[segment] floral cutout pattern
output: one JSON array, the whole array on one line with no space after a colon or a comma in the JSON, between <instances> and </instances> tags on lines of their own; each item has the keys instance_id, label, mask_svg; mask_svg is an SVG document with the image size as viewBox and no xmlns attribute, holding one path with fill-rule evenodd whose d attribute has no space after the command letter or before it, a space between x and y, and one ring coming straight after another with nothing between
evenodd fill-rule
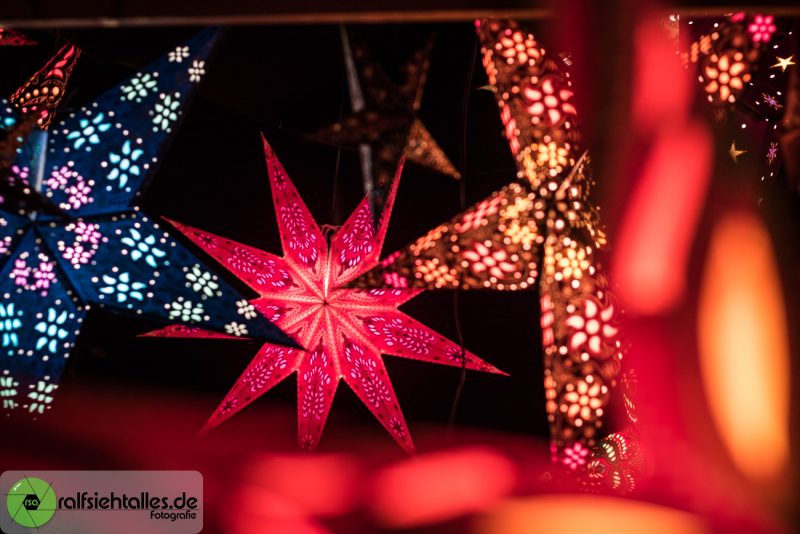
<instances>
[{"instance_id":1,"label":"floral cutout pattern","mask_svg":"<svg viewBox=\"0 0 800 534\"><path fill-rule=\"evenodd\" d=\"M155 235L151 234L145 235L137 228L128 228L128 235L119 240L129 248L123 250L123 254L128 254L133 261L142 261L152 268L155 269L159 267L159 262L166 257L166 253L163 249L156 246L159 242ZM164 265L168 264L165 260Z\"/></svg>"},{"instance_id":2,"label":"floral cutout pattern","mask_svg":"<svg viewBox=\"0 0 800 534\"><path fill-rule=\"evenodd\" d=\"M126 303L129 308L134 307L134 301L143 301L145 297L143 290L147 288L147 283L133 280L129 272L122 272L120 273L104 274L102 277L103 284L99 290L101 294L113 297L117 303Z\"/></svg>"},{"instance_id":3,"label":"floral cutout pattern","mask_svg":"<svg viewBox=\"0 0 800 534\"><path fill-rule=\"evenodd\" d=\"M385 286L399 288L413 287L431 289L460 287L466 289L526 290L534 286L538 273L539 246L543 241L538 228L544 213L537 213L536 194L516 182L496 192L446 223L438 226L406 247L388 256L374 268L356 278L353 284L358 287L376 287Z\"/></svg>"},{"instance_id":4,"label":"floral cutout pattern","mask_svg":"<svg viewBox=\"0 0 800 534\"><path fill-rule=\"evenodd\" d=\"M119 188L125 188L128 183L129 177L140 176L145 168L139 161L145 152L141 149L133 146L130 139L126 139L117 153L109 151L108 162L104 162L103 166L110 169L106 177L109 181L116 182Z\"/></svg>"},{"instance_id":5,"label":"floral cutout pattern","mask_svg":"<svg viewBox=\"0 0 800 534\"><path fill-rule=\"evenodd\" d=\"M38 314L39 321L34 325L34 330L40 334L35 346L35 350L45 350L52 354L56 354L62 344L69 334L65 327L71 317L67 310L60 310L54 307L49 307L44 315Z\"/></svg>"},{"instance_id":6,"label":"floral cutout pattern","mask_svg":"<svg viewBox=\"0 0 800 534\"><path fill-rule=\"evenodd\" d=\"M207 271L203 270L199 263L189 267L184 267L186 281L186 285L189 287L203 299L221 296L220 285L218 282L218 277ZM241 308L237 305L237 314Z\"/></svg>"},{"instance_id":7,"label":"floral cutout pattern","mask_svg":"<svg viewBox=\"0 0 800 534\"><path fill-rule=\"evenodd\" d=\"M757 14L754 17L752 22L748 25L747 29L751 36L752 40L756 43L765 43L769 42L773 34L776 32L777 28L774 22L774 17L770 15L763 15Z\"/></svg>"},{"instance_id":8,"label":"floral cutout pattern","mask_svg":"<svg viewBox=\"0 0 800 534\"><path fill-rule=\"evenodd\" d=\"M45 380L38 380L34 387L32 384L31 389L27 396L29 400L27 407L29 413L34 413L43 414L45 410L49 409L54 397L53 395L58 386Z\"/></svg>"},{"instance_id":9,"label":"floral cutout pattern","mask_svg":"<svg viewBox=\"0 0 800 534\"><path fill-rule=\"evenodd\" d=\"M39 253L37 258L38 263L27 264L31 254L25 252L18 257L14 262L14 267L9 276L14 280L14 284L25 290L37 292L46 297L51 286L57 283L57 276L53 262L44 253Z\"/></svg>"},{"instance_id":10,"label":"floral cutout pattern","mask_svg":"<svg viewBox=\"0 0 800 534\"><path fill-rule=\"evenodd\" d=\"M233 335L237 337L246 336L248 333L246 326L237 322L231 322L225 326L225 331L229 334Z\"/></svg>"},{"instance_id":11,"label":"floral cutout pattern","mask_svg":"<svg viewBox=\"0 0 800 534\"><path fill-rule=\"evenodd\" d=\"M178 298L165 306L168 311L169 318L191 323L198 323L210 319L205 313L204 308L202 303L194 303L182 297Z\"/></svg>"},{"instance_id":12,"label":"floral cutout pattern","mask_svg":"<svg viewBox=\"0 0 800 534\"><path fill-rule=\"evenodd\" d=\"M174 50L168 53L168 57L170 62L174 62L181 63L185 59L189 57L190 51L188 46L179 46Z\"/></svg>"},{"instance_id":13,"label":"floral cutout pattern","mask_svg":"<svg viewBox=\"0 0 800 534\"><path fill-rule=\"evenodd\" d=\"M158 72L152 73L140 73L131 78L129 84L121 86L121 99L139 103L151 93L155 91L157 87Z\"/></svg>"},{"instance_id":14,"label":"floral cutout pattern","mask_svg":"<svg viewBox=\"0 0 800 534\"><path fill-rule=\"evenodd\" d=\"M19 405L16 399L19 393L18 389L19 385L19 382L15 380L13 376L10 376L8 370L4 370L2 376L0 376L0 400L2 400L2 409L9 411L18 407Z\"/></svg>"},{"instance_id":15,"label":"floral cutout pattern","mask_svg":"<svg viewBox=\"0 0 800 534\"><path fill-rule=\"evenodd\" d=\"M201 60L194 60L191 67L188 70L189 76L189 80L194 83L200 82L202 78L205 74L205 62Z\"/></svg>"},{"instance_id":16,"label":"floral cutout pattern","mask_svg":"<svg viewBox=\"0 0 800 534\"><path fill-rule=\"evenodd\" d=\"M64 193L65 197L58 205L63 210L77 210L94 202L93 191L95 181L84 178L72 167L71 163L53 168L49 177L44 181L48 189L46 194L51 198L55 192L60 191Z\"/></svg>"},{"instance_id":17,"label":"floral cutout pattern","mask_svg":"<svg viewBox=\"0 0 800 534\"><path fill-rule=\"evenodd\" d=\"M72 148L76 150L83 148L88 151L92 150L92 146L100 144L101 140L101 135L109 130L112 126L103 112L99 112L93 117L82 118L79 122L79 129L66 132L66 139L72 142Z\"/></svg>"},{"instance_id":18,"label":"floral cutout pattern","mask_svg":"<svg viewBox=\"0 0 800 534\"><path fill-rule=\"evenodd\" d=\"M76 221L68 224L65 228L66 231L74 234L74 241L70 244L62 240L58 241L57 247L63 258L69 262L73 269L79 269L90 262L98 250L101 243L105 241L99 229L99 225L83 221Z\"/></svg>"},{"instance_id":19,"label":"floral cutout pattern","mask_svg":"<svg viewBox=\"0 0 800 534\"><path fill-rule=\"evenodd\" d=\"M0 339L3 349L6 349L9 356L12 355L19 345L19 340L18 333L23 325L22 321L23 311L17 307L14 302L4 302L0 304Z\"/></svg>"},{"instance_id":20,"label":"floral cutout pattern","mask_svg":"<svg viewBox=\"0 0 800 534\"><path fill-rule=\"evenodd\" d=\"M166 94L162 93L159 97L160 100L156 103L152 112L151 111L152 119L154 124L153 129L154 133L160 131L171 132L171 126L178 118L181 101L181 96L178 92L171 94Z\"/></svg>"},{"instance_id":21,"label":"floral cutout pattern","mask_svg":"<svg viewBox=\"0 0 800 534\"><path fill-rule=\"evenodd\" d=\"M243 316L247 319L253 319L257 314L255 307L246 300L241 300L236 302L237 308L237 313Z\"/></svg>"}]
</instances>

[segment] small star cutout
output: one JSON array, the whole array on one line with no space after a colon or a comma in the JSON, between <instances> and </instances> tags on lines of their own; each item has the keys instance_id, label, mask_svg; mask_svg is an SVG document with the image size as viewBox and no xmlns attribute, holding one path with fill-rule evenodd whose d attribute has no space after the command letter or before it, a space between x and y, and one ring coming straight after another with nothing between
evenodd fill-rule
<instances>
[{"instance_id":1,"label":"small star cutout","mask_svg":"<svg viewBox=\"0 0 800 534\"><path fill-rule=\"evenodd\" d=\"M729 154L735 163L738 163L738 157L741 155L746 153L748 151L737 149L736 145L735 144L735 140L733 140L729 150Z\"/></svg>"},{"instance_id":2,"label":"small star cutout","mask_svg":"<svg viewBox=\"0 0 800 534\"><path fill-rule=\"evenodd\" d=\"M778 150L778 146L777 142L771 142L770 146L767 153L767 159L769 164L772 165L774 161L777 157Z\"/></svg>"},{"instance_id":3,"label":"small star cutout","mask_svg":"<svg viewBox=\"0 0 800 534\"><path fill-rule=\"evenodd\" d=\"M779 110L783 107L777 99L777 98L773 96L766 93L762 93L762 100L771 108L775 110Z\"/></svg>"},{"instance_id":4,"label":"small star cutout","mask_svg":"<svg viewBox=\"0 0 800 534\"><path fill-rule=\"evenodd\" d=\"M789 66L796 65L796 63L792 61L794 57L793 54L787 58L783 58L776 56L777 63L770 68L780 68L784 73Z\"/></svg>"}]
</instances>

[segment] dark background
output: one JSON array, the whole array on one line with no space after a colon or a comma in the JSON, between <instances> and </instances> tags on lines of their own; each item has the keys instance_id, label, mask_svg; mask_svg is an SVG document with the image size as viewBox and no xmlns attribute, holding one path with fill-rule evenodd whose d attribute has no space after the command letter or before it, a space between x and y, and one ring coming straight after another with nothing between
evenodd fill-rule
<instances>
[{"instance_id":1,"label":"dark background","mask_svg":"<svg viewBox=\"0 0 800 534\"><path fill-rule=\"evenodd\" d=\"M141 205L151 217L165 216L277 254L281 252L259 132L266 135L319 224L342 223L362 197L357 152L342 146L338 181L336 177L337 148L311 140L307 135L337 119L349 106L338 26L248 27L228 28L206 68L207 74ZM372 54L394 78L411 52L431 33L436 33L430 72L420 116L464 177L467 206L514 179L515 173L492 93L477 89L487 83L476 48L473 24L459 24L362 26L353 28L370 46ZM120 407L143 396L197 395L209 416L253 356L258 346L245 342L136 338L157 325L140 319L114 316L95 309L88 316L61 383L56 402L47 417L58 417L61 405L82 388L111 388L122 402ZM462 292L459 304L466 348L511 374L507 378L469 371L456 424L543 437L548 435L542 383L542 360L536 293ZM61 108L63 113L86 103L196 32L197 28L184 28L85 30L53 33L31 32L40 46L0 49L3 68L0 89L7 96L44 63L67 38L84 50ZM460 211L459 182L409 163L405 168L383 255L400 248ZM460 370L386 356L386 365L411 430L423 424L446 425L459 378ZM321 445L348 432L379 434L384 431L344 384L340 385ZM405 312L456 341L453 292L424 293L402 307ZM275 409L293 410L297 399L294 375L214 432L224 435L228 426L259 425L261 410ZM219 274L237 284L225 269L209 259ZM473 79L467 80L474 51ZM256 296L239 282L245 294Z\"/></svg>"}]
</instances>

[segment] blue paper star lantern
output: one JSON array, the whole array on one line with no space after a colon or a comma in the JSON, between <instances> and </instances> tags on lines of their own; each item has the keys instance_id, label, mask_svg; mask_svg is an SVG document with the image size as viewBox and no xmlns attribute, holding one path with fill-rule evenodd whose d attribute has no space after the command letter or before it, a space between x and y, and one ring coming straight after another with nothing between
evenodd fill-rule
<instances>
[{"instance_id":1,"label":"blue paper star lantern","mask_svg":"<svg viewBox=\"0 0 800 534\"><path fill-rule=\"evenodd\" d=\"M43 413L50 407L57 384L91 304L112 311L197 326L231 335L256 338L273 343L296 346L290 338L262 316L248 313L247 297L238 292L134 205L155 170L198 82L202 80L217 33L211 30L202 32L54 126L52 132L36 131L19 150L15 172L65 213L61 218L39 212L21 216L0 210L0 403L5 412ZM4 101L0 107L0 124L9 128L19 119Z\"/></svg>"}]
</instances>

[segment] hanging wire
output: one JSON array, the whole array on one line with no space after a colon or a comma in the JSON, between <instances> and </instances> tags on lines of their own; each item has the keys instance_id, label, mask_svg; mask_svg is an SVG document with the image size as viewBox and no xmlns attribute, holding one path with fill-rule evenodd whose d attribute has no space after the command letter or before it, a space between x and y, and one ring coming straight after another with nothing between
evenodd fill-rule
<instances>
[{"instance_id":1,"label":"hanging wire","mask_svg":"<svg viewBox=\"0 0 800 534\"><path fill-rule=\"evenodd\" d=\"M331 219L335 225L340 225L340 216L338 202L338 186L340 170L340 167L342 148L340 143L337 147L333 183L333 188L331 198ZM340 121L341 119L341 111L340 113Z\"/></svg>"},{"instance_id":2,"label":"hanging wire","mask_svg":"<svg viewBox=\"0 0 800 534\"><path fill-rule=\"evenodd\" d=\"M467 154L467 133L469 105L478 49L478 42L477 35L474 35L472 55L464 89L462 104L462 135L461 158L461 178L459 182L459 203L461 213L466 209L466 196ZM457 338L460 349L461 366L458 385L452 402L447 431L448 441L452 441L455 421L465 385L466 377L466 355L460 309L460 296L462 289L462 280L459 280L458 286L453 293L453 312Z\"/></svg>"},{"instance_id":3,"label":"hanging wire","mask_svg":"<svg viewBox=\"0 0 800 534\"><path fill-rule=\"evenodd\" d=\"M341 142L337 144L337 149L334 172L332 193L331 198L331 219L334 225L341 225L338 201L338 190L341 159L342 147ZM338 114L338 120L341 124L344 116L344 105L346 91L345 87L340 87L340 100ZM346 36L346 29L344 25L339 25L340 35Z\"/></svg>"}]
</instances>

